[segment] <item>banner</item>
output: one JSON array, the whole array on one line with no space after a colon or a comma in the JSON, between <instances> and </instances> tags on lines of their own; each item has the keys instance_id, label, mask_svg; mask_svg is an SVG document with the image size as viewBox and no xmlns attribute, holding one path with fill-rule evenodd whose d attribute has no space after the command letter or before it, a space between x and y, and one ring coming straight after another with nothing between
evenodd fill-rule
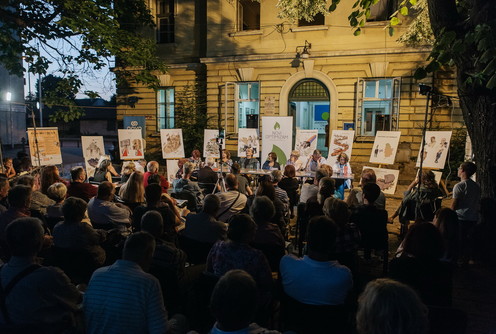
<instances>
[{"instance_id":1,"label":"banner","mask_svg":"<svg viewBox=\"0 0 496 334\"><path fill-rule=\"evenodd\" d=\"M444 168L449 148L452 131L426 131L425 144L424 149L424 153L422 158L423 162L423 168L442 169ZM421 147L419 147L419 152L416 166L419 167L420 163Z\"/></svg>"},{"instance_id":2,"label":"banner","mask_svg":"<svg viewBox=\"0 0 496 334\"><path fill-rule=\"evenodd\" d=\"M183 141L182 133L182 129L161 129L160 132L161 138L161 142L162 154L164 159L179 158L183 158L185 157Z\"/></svg>"},{"instance_id":3,"label":"banner","mask_svg":"<svg viewBox=\"0 0 496 334\"><path fill-rule=\"evenodd\" d=\"M259 138L258 129L248 128L240 128L238 134L238 157L246 157L246 149L250 147L253 151L253 157L260 157L259 142Z\"/></svg>"},{"instance_id":4,"label":"banner","mask_svg":"<svg viewBox=\"0 0 496 334\"><path fill-rule=\"evenodd\" d=\"M364 166L362 170L365 169L371 169L375 171L376 177L376 183L385 194L389 194L394 195L396 188L399 175L399 170L372 167Z\"/></svg>"},{"instance_id":5,"label":"banner","mask_svg":"<svg viewBox=\"0 0 496 334\"><path fill-rule=\"evenodd\" d=\"M124 116L123 119L123 125L124 129L137 129L141 130L142 134L142 138L146 138L146 120L145 116Z\"/></svg>"},{"instance_id":6,"label":"banner","mask_svg":"<svg viewBox=\"0 0 496 334\"><path fill-rule=\"evenodd\" d=\"M30 152L30 156L33 166L42 166L62 164L62 159L58 131L58 127L51 127L47 128L36 128L36 139L34 128L27 128ZM37 138L37 144L35 143Z\"/></svg>"},{"instance_id":7,"label":"banner","mask_svg":"<svg viewBox=\"0 0 496 334\"><path fill-rule=\"evenodd\" d=\"M203 156L206 158L211 157L215 158L219 158L220 156L218 141L219 132L218 130L210 129L205 129L204 132L204 137ZM225 149L225 140L223 137L222 142L222 148Z\"/></svg>"},{"instance_id":8,"label":"banner","mask_svg":"<svg viewBox=\"0 0 496 334\"><path fill-rule=\"evenodd\" d=\"M300 154L299 160L302 162L302 167L306 166L307 161L317 147L318 135L318 130L307 130L297 129L296 132L295 146L295 150L298 150Z\"/></svg>"},{"instance_id":9,"label":"banner","mask_svg":"<svg viewBox=\"0 0 496 334\"><path fill-rule=\"evenodd\" d=\"M355 131L351 130L333 130L332 132L331 139L329 147L329 155L327 160L331 165L335 162L336 158L333 159L332 157L336 157L340 154L343 153L347 154L350 159L351 157L352 149L354 138Z\"/></svg>"},{"instance_id":10,"label":"banner","mask_svg":"<svg viewBox=\"0 0 496 334\"><path fill-rule=\"evenodd\" d=\"M262 117L262 152L261 163L263 163L270 152L276 153L279 164L284 165L289 157L292 149L293 123L293 117Z\"/></svg>"},{"instance_id":11,"label":"banner","mask_svg":"<svg viewBox=\"0 0 496 334\"><path fill-rule=\"evenodd\" d=\"M118 135L120 158L123 160L133 160L142 159L144 156L144 141L142 137L140 129L118 129Z\"/></svg>"},{"instance_id":12,"label":"banner","mask_svg":"<svg viewBox=\"0 0 496 334\"><path fill-rule=\"evenodd\" d=\"M82 147L82 151L85 162L86 168L87 177L94 177L95 170L98 166L99 160L101 156L105 155L105 152L103 136L81 136Z\"/></svg>"},{"instance_id":13,"label":"banner","mask_svg":"<svg viewBox=\"0 0 496 334\"><path fill-rule=\"evenodd\" d=\"M377 131L369 161L369 162L373 163L384 164L394 164L401 133L400 131Z\"/></svg>"}]
</instances>

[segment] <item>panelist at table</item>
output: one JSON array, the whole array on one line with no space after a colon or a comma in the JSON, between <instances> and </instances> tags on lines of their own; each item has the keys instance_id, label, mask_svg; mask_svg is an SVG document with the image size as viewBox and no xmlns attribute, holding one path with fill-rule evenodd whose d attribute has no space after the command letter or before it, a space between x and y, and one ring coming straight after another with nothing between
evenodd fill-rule
<instances>
[{"instance_id":1,"label":"panelist at table","mask_svg":"<svg viewBox=\"0 0 496 334\"><path fill-rule=\"evenodd\" d=\"M267 159L263 165L262 168L264 170L273 170L275 169L280 170L280 165L277 161L277 154L274 152L270 152L268 155Z\"/></svg>"},{"instance_id":2,"label":"panelist at table","mask_svg":"<svg viewBox=\"0 0 496 334\"><path fill-rule=\"evenodd\" d=\"M244 157L240 158L239 162L238 162L242 169L253 169L255 170L258 169L259 163L258 159L254 158L253 155L253 149L251 148L246 148L246 157Z\"/></svg>"}]
</instances>

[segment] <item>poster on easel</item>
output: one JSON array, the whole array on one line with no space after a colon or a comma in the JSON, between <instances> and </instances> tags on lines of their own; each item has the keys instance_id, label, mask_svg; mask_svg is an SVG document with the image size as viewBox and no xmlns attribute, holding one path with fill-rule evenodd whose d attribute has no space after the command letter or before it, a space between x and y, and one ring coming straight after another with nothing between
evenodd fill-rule
<instances>
[{"instance_id":1,"label":"poster on easel","mask_svg":"<svg viewBox=\"0 0 496 334\"><path fill-rule=\"evenodd\" d=\"M318 135L318 130L309 130L297 129L295 139L295 145L294 149L298 151L300 155L299 159L303 165L301 166L306 166L307 161L317 147Z\"/></svg>"},{"instance_id":2,"label":"poster on easel","mask_svg":"<svg viewBox=\"0 0 496 334\"><path fill-rule=\"evenodd\" d=\"M119 147L120 159L125 160L131 160L142 159L144 156L144 141L142 137L142 131L139 129L118 129L118 137Z\"/></svg>"},{"instance_id":3,"label":"poster on easel","mask_svg":"<svg viewBox=\"0 0 496 334\"><path fill-rule=\"evenodd\" d=\"M260 157L259 140L259 134L258 129L248 128L240 128L238 131L238 157L246 157L246 149L251 148L253 152L253 157Z\"/></svg>"},{"instance_id":4,"label":"poster on easel","mask_svg":"<svg viewBox=\"0 0 496 334\"><path fill-rule=\"evenodd\" d=\"M395 159L401 135L401 131L377 131L369 161L369 162L374 163L386 165L395 163Z\"/></svg>"},{"instance_id":5,"label":"poster on easel","mask_svg":"<svg viewBox=\"0 0 496 334\"><path fill-rule=\"evenodd\" d=\"M328 161L334 162L339 154L343 153L347 154L348 158L351 158L353 143L354 139L355 131L351 130L333 130L331 136L331 140L330 140Z\"/></svg>"},{"instance_id":6,"label":"poster on easel","mask_svg":"<svg viewBox=\"0 0 496 334\"><path fill-rule=\"evenodd\" d=\"M82 150L83 155L85 162L87 177L93 177L101 156L105 155L105 152L103 136L81 136Z\"/></svg>"},{"instance_id":7,"label":"poster on easel","mask_svg":"<svg viewBox=\"0 0 496 334\"><path fill-rule=\"evenodd\" d=\"M417 160L416 167L419 167L421 159L422 157L423 163L423 168L440 169L444 168L448 153L452 131L426 131L425 142L423 155L421 158L421 147L419 148L419 152Z\"/></svg>"},{"instance_id":8,"label":"poster on easel","mask_svg":"<svg viewBox=\"0 0 496 334\"><path fill-rule=\"evenodd\" d=\"M204 158L208 158L211 157L215 158L219 158L220 154L219 149L219 130L211 129L205 129L204 132L204 139L203 154ZM226 140L222 139L222 149L225 149L225 141Z\"/></svg>"},{"instance_id":9,"label":"poster on easel","mask_svg":"<svg viewBox=\"0 0 496 334\"><path fill-rule=\"evenodd\" d=\"M262 117L262 154L261 161L262 163L271 151L277 154L277 160L281 165L285 164L290 155L292 149L293 129L293 117Z\"/></svg>"},{"instance_id":10,"label":"poster on easel","mask_svg":"<svg viewBox=\"0 0 496 334\"><path fill-rule=\"evenodd\" d=\"M28 128L27 130L31 161L33 166L42 166L62 164L62 159L58 131L58 127L50 127L48 128L36 128L36 139L35 136L35 132L34 128Z\"/></svg>"},{"instance_id":11,"label":"poster on easel","mask_svg":"<svg viewBox=\"0 0 496 334\"><path fill-rule=\"evenodd\" d=\"M185 157L184 148L183 142L182 129L161 129L160 131L161 139L161 143L162 155L164 159L183 158Z\"/></svg>"},{"instance_id":12,"label":"poster on easel","mask_svg":"<svg viewBox=\"0 0 496 334\"><path fill-rule=\"evenodd\" d=\"M389 194L394 195L396 188L399 175L399 170L381 168L366 166L364 166L362 170L365 169L371 169L375 171L376 177L376 183L385 194Z\"/></svg>"},{"instance_id":13,"label":"poster on easel","mask_svg":"<svg viewBox=\"0 0 496 334\"><path fill-rule=\"evenodd\" d=\"M167 160L166 161L167 175L167 179L171 185L172 185L176 177L177 172L179 171L178 160L169 159Z\"/></svg>"}]
</instances>

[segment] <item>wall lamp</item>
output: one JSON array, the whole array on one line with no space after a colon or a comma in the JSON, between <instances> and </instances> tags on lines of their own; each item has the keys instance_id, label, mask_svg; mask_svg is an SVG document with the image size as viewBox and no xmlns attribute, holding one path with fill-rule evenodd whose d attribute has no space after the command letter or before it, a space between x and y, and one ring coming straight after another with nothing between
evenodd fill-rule
<instances>
[{"instance_id":1,"label":"wall lamp","mask_svg":"<svg viewBox=\"0 0 496 334\"><path fill-rule=\"evenodd\" d=\"M306 40L305 41L305 45L296 47L296 58L308 59L310 55L309 50L311 49L311 45L313 45Z\"/></svg>"},{"instance_id":2,"label":"wall lamp","mask_svg":"<svg viewBox=\"0 0 496 334\"><path fill-rule=\"evenodd\" d=\"M425 84L420 84L418 85L419 89L419 93L424 96L432 92L432 87Z\"/></svg>"}]
</instances>

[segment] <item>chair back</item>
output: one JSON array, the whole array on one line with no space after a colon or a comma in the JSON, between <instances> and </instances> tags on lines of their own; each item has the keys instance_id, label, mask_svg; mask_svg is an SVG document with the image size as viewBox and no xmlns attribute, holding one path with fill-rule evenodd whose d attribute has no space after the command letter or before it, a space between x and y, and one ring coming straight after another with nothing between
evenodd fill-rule
<instances>
[{"instance_id":1,"label":"chair back","mask_svg":"<svg viewBox=\"0 0 496 334\"><path fill-rule=\"evenodd\" d=\"M93 255L89 252L85 250L77 250L52 246L51 249L52 257L46 261L51 265L58 267L64 271L74 284L88 283L93 273L99 266L96 262Z\"/></svg>"},{"instance_id":2,"label":"chair back","mask_svg":"<svg viewBox=\"0 0 496 334\"><path fill-rule=\"evenodd\" d=\"M192 193L183 191L182 192L178 192L174 193L171 194L173 198L181 199L183 200L188 200L187 207L191 212L197 212L197 203L196 198Z\"/></svg>"}]
</instances>

